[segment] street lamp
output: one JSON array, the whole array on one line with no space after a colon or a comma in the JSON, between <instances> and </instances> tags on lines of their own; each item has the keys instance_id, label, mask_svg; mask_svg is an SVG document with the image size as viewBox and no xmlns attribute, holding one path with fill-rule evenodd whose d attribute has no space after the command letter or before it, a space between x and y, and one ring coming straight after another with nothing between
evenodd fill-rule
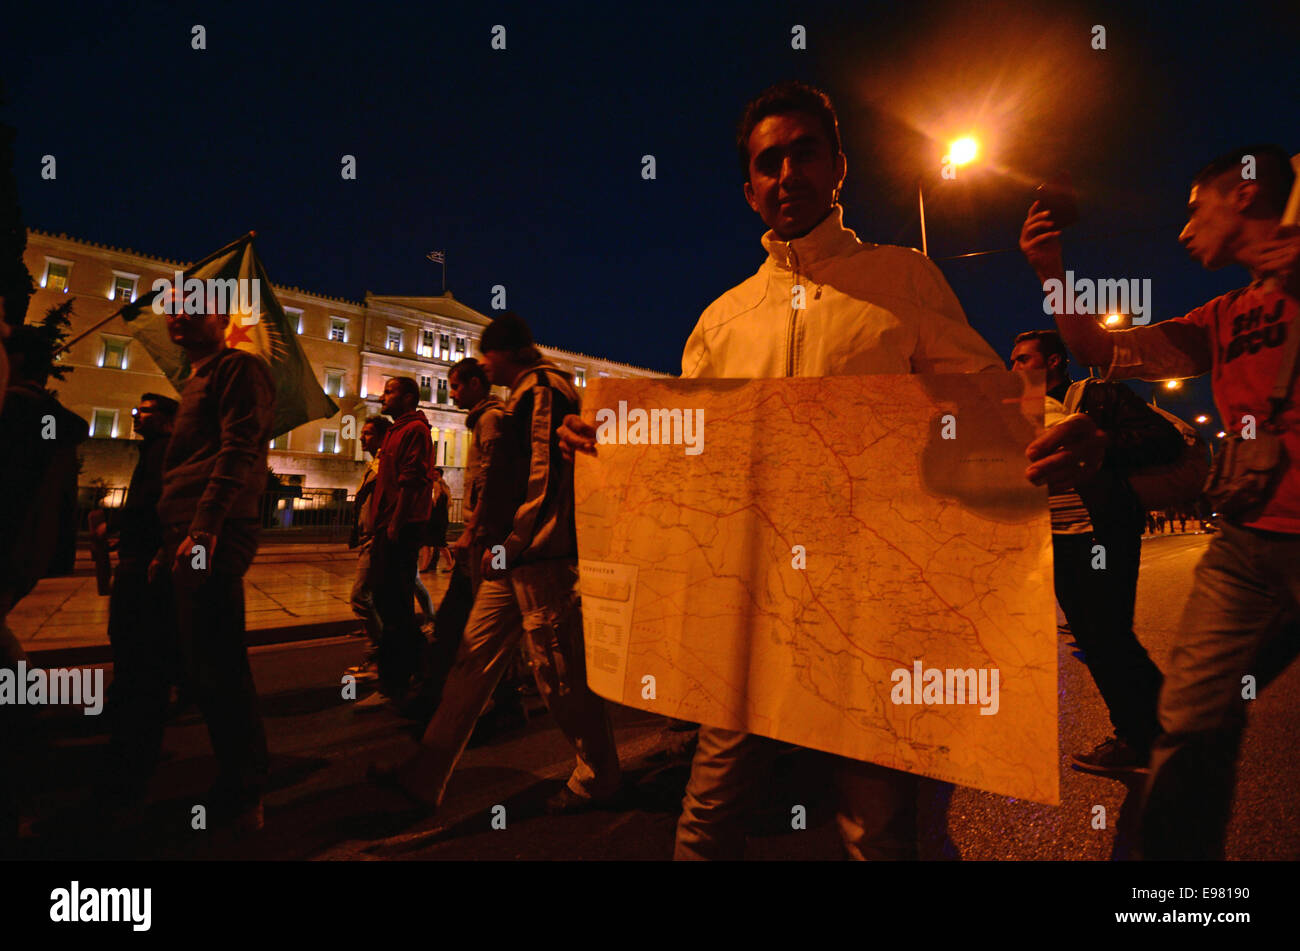
<instances>
[{"instance_id":1,"label":"street lamp","mask_svg":"<svg viewBox=\"0 0 1300 951\"><path fill-rule=\"evenodd\" d=\"M1176 390L1181 388L1182 384L1180 380L1169 380L1164 383L1165 388L1169 390Z\"/></svg>"},{"instance_id":2,"label":"street lamp","mask_svg":"<svg viewBox=\"0 0 1300 951\"><path fill-rule=\"evenodd\" d=\"M1105 316L1104 323L1108 326L1114 326L1123 322L1123 316L1119 314L1110 314Z\"/></svg>"},{"instance_id":3,"label":"street lamp","mask_svg":"<svg viewBox=\"0 0 1300 951\"><path fill-rule=\"evenodd\" d=\"M1195 419L1196 423L1200 424L1204 424L1209 421L1209 417L1204 414L1200 414Z\"/></svg>"},{"instance_id":4,"label":"street lamp","mask_svg":"<svg viewBox=\"0 0 1300 951\"><path fill-rule=\"evenodd\" d=\"M978 143L976 139L970 136L964 136L950 143L948 153L941 161L946 172L949 167L953 169L969 164L974 161L978 153ZM922 252L928 256L928 246L923 193L923 183L918 181L918 204L922 244Z\"/></svg>"}]
</instances>

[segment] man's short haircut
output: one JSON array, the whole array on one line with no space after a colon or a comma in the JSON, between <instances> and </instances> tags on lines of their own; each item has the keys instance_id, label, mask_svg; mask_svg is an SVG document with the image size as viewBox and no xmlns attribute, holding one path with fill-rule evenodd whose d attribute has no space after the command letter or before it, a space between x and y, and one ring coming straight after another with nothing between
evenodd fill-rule
<instances>
[{"instance_id":1,"label":"man's short haircut","mask_svg":"<svg viewBox=\"0 0 1300 951\"><path fill-rule=\"evenodd\" d=\"M485 391L490 390L491 384L484 369L477 359L470 357L466 357L452 366L449 371L449 378L458 378L463 384L475 379L481 383Z\"/></svg>"},{"instance_id":2,"label":"man's short haircut","mask_svg":"<svg viewBox=\"0 0 1300 951\"><path fill-rule=\"evenodd\" d=\"M179 406L178 402L172 398L155 393L143 393L140 398L140 403L152 402L156 405L159 411L169 416L175 416Z\"/></svg>"},{"instance_id":3,"label":"man's short haircut","mask_svg":"<svg viewBox=\"0 0 1300 951\"><path fill-rule=\"evenodd\" d=\"M515 362L527 366L541 362L543 356L536 347L530 330L523 318L511 311L505 311L493 320L485 329L481 338L479 347L482 352L501 351L507 352Z\"/></svg>"},{"instance_id":4,"label":"man's short haircut","mask_svg":"<svg viewBox=\"0 0 1300 951\"><path fill-rule=\"evenodd\" d=\"M1290 163L1290 156L1284 149L1274 144L1259 144L1239 148L1223 154L1210 162L1199 172L1193 181L1194 185L1213 185L1220 192L1227 192L1228 186L1240 181L1244 167L1243 161L1248 156L1253 156L1255 177L1259 190L1260 200L1267 210L1280 216L1284 209L1295 180L1295 173ZM1228 172L1236 173L1232 180L1225 177Z\"/></svg>"},{"instance_id":5,"label":"man's short haircut","mask_svg":"<svg viewBox=\"0 0 1300 951\"><path fill-rule=\"evenodd\" d=\"M443 469L440 467L433 467L432 472L436 472L439 476L443 476Z\"/></svg>"},{"instance_id":6,"label":"man's short haircut","mask_svg":"<svg viewBox=\"0 0 1300 951\"><path fill-rule=\"evenodd\" d=\"M418 385L412 377L398 376L389 378L396 382L398 391L403 394L413 397L418 404L420 396L420 390Z\"/></svg>"},{"instance_id":7,"label":"man's short haircut","mask_svg":"<svg viewBox=\"0 0 1300 951\"><path fill-rule=\"evenodd\" d=\"M388 432L392 424L391 420L386 417L379 415L372 415L363 422L362 431L368 426L373 428L378 436L382 437Z\"/></svg>"},{"instance_id":8,"label":"man's short haircut","mask_svg":"<svg viewBox=\"0 0 1300 951\"><path fill-rule=\"evenodd\" d=\"M799 112L811 115L820 121L831 148L832 157L842 152L841 141L836 113L828 95L820 89L799 81L788 81L771 86L747 104L738 125L736 145L745 182L750 180L749 138L754 128L764 119L770 116Z\"/></svg>"},{"instance_id":9,"label":"man's short haircut","mask_svg":"<svg viewBox=\"0 0 1300 951\"><path fill-rule=\"evenodd\" d=\"M1068 352L1058 331L1051 329L1040 329L1025 332L1017 335L1013 342L1013 347L1027 341L1035 341L1046 362L1047 358L1053 355L1059 355L1062 360L1062 369L1067 369L1069 359Z\"/></svg>"}]
</instances>

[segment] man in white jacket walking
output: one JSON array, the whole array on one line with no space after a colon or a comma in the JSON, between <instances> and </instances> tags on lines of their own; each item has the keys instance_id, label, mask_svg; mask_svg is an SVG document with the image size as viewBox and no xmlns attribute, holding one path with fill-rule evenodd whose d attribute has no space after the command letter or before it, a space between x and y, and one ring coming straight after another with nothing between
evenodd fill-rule
<instances>
[{"instance_id":1,"label":"man in white jacket walking","mask_svg":"<svg viewBox=\"0 0 1300 951\"><path fill-rule=\"evenodd\" d=\"M755 275L723 294L705 310L685 345L682 377L750 378L924 372L974 372L1005 369L998 355L969 325L957 299L934 263L913 249L864 243L843 226L838 196L847 170L835 113L826 94L795 81L770 88L747 106L738 131L737 150L745 175L744 198L770 229L761 239L767 256ZM764 738L703 725L677 829L675 859L743 858L749 800L782 745ZM834 756L840 827L850 856L861 859L911 858L916 856L916 810L919 776ZM594 430L574 415L559 430L566 451L594 451Z\"/></svg>"}]
</instances>

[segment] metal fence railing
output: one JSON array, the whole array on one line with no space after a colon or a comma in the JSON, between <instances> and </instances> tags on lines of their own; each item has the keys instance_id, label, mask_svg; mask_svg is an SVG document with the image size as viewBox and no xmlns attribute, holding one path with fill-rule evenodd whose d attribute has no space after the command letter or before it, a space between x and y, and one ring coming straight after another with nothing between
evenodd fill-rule
<instances>
[{"instance_id":1,"label":"metal fence railing","mask_svg":"<svg viewBox=\"0 0 1300 951\"><path fill-rule=\"evenodd\" d=\"M345 489L311 488L285 486L277 491L264 494L261 503L261 521L264 534L287 539L301 535L309 535L318 540L345 541L351 532L356 497ZM115 528L127 491L125 487L106 488L95 486L83 486L78 489L77 521L79 532L88 532L87 518L89 511L98 508L105 511L111 531ZM463 499L453 497L449 502L449 521L453 526L461 521Z\"/></svg>"}]
</instances>

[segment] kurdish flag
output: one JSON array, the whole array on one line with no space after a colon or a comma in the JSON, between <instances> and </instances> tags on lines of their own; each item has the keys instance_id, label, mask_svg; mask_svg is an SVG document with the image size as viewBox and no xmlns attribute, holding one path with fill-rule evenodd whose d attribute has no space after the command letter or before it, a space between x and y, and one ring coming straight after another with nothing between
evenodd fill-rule
<instances>
[{"instance_id":1,"label":"kurdish flag","mask_svg":"<svg viewBox=\"0 0 1300 951\"><path fill-rule=\"evenodd\" d=\"M269 364L276 388L271 438L313 419L333 417L339 407L323 392L275 294L252 245L252 231L167 280L159 279L153 289L122 309L121 314L133 336L142 344L178 392L191 374L188 356L168 336L165 314L154 309L156 299L162 309L173 287L183 292L186 312L230 313L226 336L226 345L258 355Z\"/></svg>"}]
</instances>

